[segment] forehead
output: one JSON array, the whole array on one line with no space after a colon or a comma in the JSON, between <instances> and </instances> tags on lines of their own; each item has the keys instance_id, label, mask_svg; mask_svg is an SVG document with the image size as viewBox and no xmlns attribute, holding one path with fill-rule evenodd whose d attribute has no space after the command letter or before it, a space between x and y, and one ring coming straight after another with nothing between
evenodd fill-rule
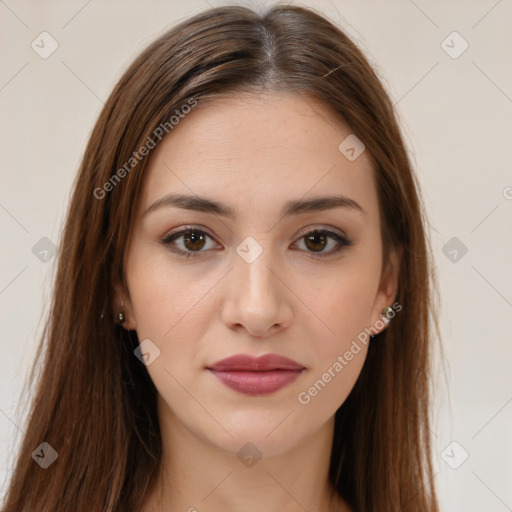
<instances>
[{"instance_id":1,"label":"forehead","mask_svg":"<svg viewBox=\"0 0 512 512\"><path fill-rule=\"evenodd\" d=\"M351 197L362 205L367 213L374 214L377 208L372 161L366 150L352 162L340 151L339 146L352 133L350 127L323 103L305 93L239 93L222 96L204 104L200 103L184 116L153 152L145 175L141 201L142 209L164 195L175 191L223 200L237 208L249 203L253 207L273 205L279 206L289 199L338 193Z\"/></svg>"}]
</instances>

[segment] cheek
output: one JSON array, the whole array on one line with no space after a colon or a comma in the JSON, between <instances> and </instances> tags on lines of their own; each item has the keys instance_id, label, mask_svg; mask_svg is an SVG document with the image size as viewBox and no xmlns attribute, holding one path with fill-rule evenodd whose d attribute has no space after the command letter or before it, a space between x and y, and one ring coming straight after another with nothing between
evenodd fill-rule
<instances>
[{"instance_id":1,"label":"cheek","mask_svg":"<svg viewBox=\"0 0 512 512\"><path fill-rule=\"evenodd\" d=\"M146 368L159 392L175 408L190 408L190 395L184 391L183 385L188 391L199 394L198 383L190 381L191 375L201 375L206 358L201 344L218 314L218 308L212 306L212 300L219 275L213 272L200 272L200 265L190 264L178 264L165 252L146 247L142 245L134 247L127 262L126 271L133 315L135 320L137 336L140 342L147 339L151 340L159 350L158 358Z\"/></svg>"},{"instance_id":2,"label":"cheek","mask_svg":"<svg viewBox=\"0 0 512 512\"><path fill-rule=\"evenodd\" d=\"M324 281L317 283L313 292L307 294L308 304L318 315L322 322L316 322L317 330L322 328L328 343L324 344L326 352L330 353L334 350L340 350L366 328L370 325L372 308L378 287L380 268L378 264L372 260L368 259L362 261L358 260L350 263L337 274L333 273L330 278L326 276Z\"/></svg>"},{"instance_id":3,"label":"cheek","mask_svg":"<svg viewBox=\"0 0 512 512\"><path fill-rule=\"evenodd\" d=\"M314 415L313 410L320 414L333 413L342 404L356 383L365 361L370 340L365 330L370 326L371 312L379 282L380 270L380 263L376 257L372 255L369 249L364 256L345 261L345 265L340 271L324 281L318 282L312 293L308 294L308 303L322 321L315 322L315 333L311 333L318 341L315 345L315 361L306 384L302 389L304 399L299 401L303 406L307 402L315 405L304 413Z\"/></svg>"},{"instance_id":4,"label":"cheek","mask_svg":"<svg viewBox=\"0 0 512 512\"><path fill-rule=\"evenodd\" d=\"M140 248L133 251L127 265L128 286L130 291L130 299L139 339L150 337L163 341L173 339L187 320L190 328L190 316L201 310L200 304L202 298L212 285L188 270L182 271L177 271L176 266L169 264L169 257L165 253L159 254L152 250Z\"/></svg>"},{"instance_id":5,"label":"cheek","mask_svg":"<svg viewBox=\"0 0 512 512\"><path fill-rule=\"evenodd\" d=\"M320 316L323 322L317 322L316 332L310 333L312 339L317 340L314 344L314 363L311 367L296 398L301 411L312 425L316 424L319 418L327 418L333 415L346 399L352 390L360 374L366 359L369 340L363 329L368 326L369 312L373 297L372 290L362 274L354 272L338 281L330 283L329 293L325 295L325 287L319 288L317 297L310 297L312 307L321 312Z\"/></svg>"}]
</instances>

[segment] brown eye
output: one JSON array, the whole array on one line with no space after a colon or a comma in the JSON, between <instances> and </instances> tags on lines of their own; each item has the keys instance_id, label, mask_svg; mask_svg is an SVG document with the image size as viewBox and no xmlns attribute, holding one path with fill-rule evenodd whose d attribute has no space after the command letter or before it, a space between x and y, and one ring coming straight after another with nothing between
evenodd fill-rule
<instances>
[{"instance_id":1,"label":"brown eye","mask_svg":"<svg viewBox=\"0 0 512 512\"><path fill-rule=\"evenodd\" d=\"M322 233L315 233L313 234L307 235L303 238L306 240L306 246L310 249L315 252L321 252L327 245L327 241L328 237L327 237Z\"/></svg>"},{"instance_id":2,"label":"brown eye","mask_svg":"<svg viewBox=\"0 0 512 512\"><path fill-rule=\"evenodd\" d=\"M183 243L186 248L191 251L199 251L204 247L205 243L205 237L202 232L194 231L190 231L183 235Z\"/></svg>"},{"instance_id":3,"label":"brown eye","mask_svg":"<svg viewBox=\"0 0 512 512\"><path fill-rule=\"evenodd\" d=\"M344 236L334 231L323 229L325 230L314 230L307 233L302 236L299 241L303 241L306 248L306 252L310 252L310 257L317 258L321 258L333 256L341 251L345 247L353 245L353 242ZM332 239L335 242L334 247L326 249Z\"/></svg>"},{"instance_id":4,"label":"brown eye","mask_svg":"<svg viewBox=\"0 0 512 512\"><path fill-rule=\"evenodd\" d=\"M161 243L167 247L170 251L180 256L187 258L201 255L214 247L212 245L208 246L208 240L214 241L209 234L202 230L189 227L178 232L172 233L161 240ZM305 251L315 258L321 258L335 255L345 247L353 245L351 241L344 236L336 232L329 230L313 230L302 236L299 240L300 242L304 241ZM334 247L329 247L331 241L334 241Z\"/></svg>"},{"instance_id":5,"label":"brown eye","mask_svg":"<svg viewBox=\"0 0 512 512\"><path fill-rule=\"evenodd\" d=\"M198 256L212 248L212 245L208 246L208 240L213 240L212 237L202 230L193 228L189 228L171 234L162 239L161 243L167 247L170 251L186 258L193 256Z\"/></svg>"}]
</instances>

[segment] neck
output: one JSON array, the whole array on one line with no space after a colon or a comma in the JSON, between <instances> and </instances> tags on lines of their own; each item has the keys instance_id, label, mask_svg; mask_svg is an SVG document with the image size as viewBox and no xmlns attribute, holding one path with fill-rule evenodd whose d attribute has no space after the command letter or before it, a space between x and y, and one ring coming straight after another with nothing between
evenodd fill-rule
<instances>
[{"instance_id":1,"label":"neck","mask_svg":"<svg viewBox=\"0 0 512 512\"><path fill-rule=\"evenodd\" d=\"M329 482L328 475L334 425L334 417L304 442L285 453L265 458L253 444L240 443L240 450L227 451L194 434L179 421L165 405L159 403L159 414L162 437L163 455L159 473L154 482L143 508L144 512L167 512L178 511L201 512L223 512L227 510L250 510L254 512L302 512L306 510L328 512L349 512L350 510ZM287 429L294 423L287 423Z\"/></svg>"}]
</instances>

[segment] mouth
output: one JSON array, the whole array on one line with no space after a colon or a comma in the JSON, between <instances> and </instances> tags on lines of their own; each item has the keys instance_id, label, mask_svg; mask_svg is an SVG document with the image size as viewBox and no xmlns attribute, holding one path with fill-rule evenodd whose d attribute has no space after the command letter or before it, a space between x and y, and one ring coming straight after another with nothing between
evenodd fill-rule
<instances>
[{"instance_id":1,"label":"mouth","mask_svg":"<svg viewBox=\"0 0 512 512\"><path fill-rule=\"evenodd\" d=\"M222 383L229 388L240 393L252 396L262 396L276 392L290 384L299 377L301 373L305 370L304 366L288 358L274 354L267 354L259 357L255 357L248 354L239 354L222 360L205 368L211 373Z\"/></svg>"}]
</instances>

